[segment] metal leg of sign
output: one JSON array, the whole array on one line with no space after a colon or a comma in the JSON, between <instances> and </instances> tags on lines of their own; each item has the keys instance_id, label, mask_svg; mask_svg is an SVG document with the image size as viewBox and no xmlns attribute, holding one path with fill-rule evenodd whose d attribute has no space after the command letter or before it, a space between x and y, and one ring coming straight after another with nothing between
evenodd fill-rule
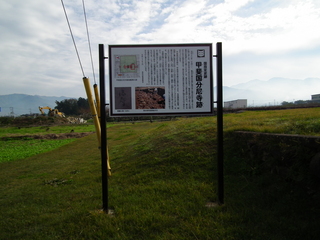
<instances>
[{"instance_id":1,"label":"metal leg of sign","mask_svg":"<svg viewBox=\"0 0 320 240\"><path fill-rule=\"evenodd\" d=\"M218 142L217 151L217 161L218 183L218 203L219 205L224 204L224 175L223 170L224 172L223 165L224 162L223 157L223 92L222 69L222 43L218 42L216 46L217 53L216 58L217 56L217 138Z\"/></svg>"},{"instance_id":2,"label":"metal leg of sign","mask_svg":"<svg viewBox=\"0 0 320 240\"><path fill-rule=\"evenodd\" d=\"M107 163L107 144L106 121L106 112L105 108L106 104L105 99L105 64L104 59L105 61L104 52L104 46L103 44L99 44L99 64L100 86L100 115L101 137L101 157L102 179L102 208L105 213L109 214L110 212L108 208L108 184Z\"/></svg>"}]
</instances>

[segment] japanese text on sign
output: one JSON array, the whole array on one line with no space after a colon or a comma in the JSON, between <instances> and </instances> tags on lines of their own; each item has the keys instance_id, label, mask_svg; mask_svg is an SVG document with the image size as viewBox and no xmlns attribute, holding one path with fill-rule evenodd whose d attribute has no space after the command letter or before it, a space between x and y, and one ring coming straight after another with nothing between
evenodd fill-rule
<instances>
[{"instance_id":1,"label":"japanese text on sign","mask_svg":"<svg viewBox=\"0 0 320 240\"><path fill-rule=\"evenodd\" d=\"M110 114L113 116L136 115L191 114L197 114L212 113L213 101L212 50L212 44L170 44L166 45L109 45L110 96Z\"/></svg>"}]
</instances>

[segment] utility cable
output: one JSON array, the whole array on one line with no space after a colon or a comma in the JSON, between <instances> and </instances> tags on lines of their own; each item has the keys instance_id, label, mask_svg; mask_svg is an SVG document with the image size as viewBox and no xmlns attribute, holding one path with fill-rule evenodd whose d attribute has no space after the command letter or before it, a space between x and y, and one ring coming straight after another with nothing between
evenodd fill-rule
<instances>
[{"instance_id":1,"label":"utility cable","mask_svg":"<svg viewBox=\"0 0 320 240\"><path fill-rule=\"evenodd\" d=\"M72 39L74 44L75 50L77 55L81 70L82 70L83 76L84 78L85 76L84 71L82 66L80 58L76 45L73 34L71 28L68 18L65 7L63 1L64 0L61 0L62 5L64 10L65 15L68 25Z\"/></svg>"},{"instance_id":2,"label":"utility cable","mask_svg":"<svg viewBox=\"0 0 320 240\"><path fill-rule=\"evenodd\" d=\"M94 67L92 55L92 53L90 41L88 26L87 21L86 12L85 7L84 0L82 0L83 6L84 15L86 27L88 42L89 46L89 50L91 59L92 70L93 72L94 83L96 84L95 76Z\"/></svg>"}]
</instances>

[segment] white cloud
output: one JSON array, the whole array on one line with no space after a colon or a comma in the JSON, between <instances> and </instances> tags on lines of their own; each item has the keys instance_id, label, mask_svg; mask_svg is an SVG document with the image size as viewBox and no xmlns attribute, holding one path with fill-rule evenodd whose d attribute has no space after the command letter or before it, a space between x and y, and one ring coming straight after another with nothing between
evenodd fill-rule
<instances>
[{"instance_id":1,"label":"white cloud","mask_svg":"<svg viewBox=\"0 0 320 240\"><path fill-rule=\"evenodd\" d=\"M234 53L242 51L249 51L263 53L286 51L298 48L307 48L310 42L316 43L320 38L320 32L314 30L315 25L320 22L320 9L315 7L309 0L305 2L300 2L295 5L290 5L273 9L269 12L255 15L245 18L236 16L232 16L226 25L227 33L227 37L226 41L232 43L232 47L227 50L231 53Z\"/></svg>"},{"instance_id":2,"label":"white cloud","mask_svg":"<svg viewBox=\"0 0 320 240\"><path fill-rule=\"evenodd\" d=\"M320 27L320 3L316 0L193 0L177 1L161 0L86 0L85 4L96 76L98 72L98 44L176 43L197 42L222 42L223 46L225 82L229 85L258 78L264 80L274 77L304 78L320 76L318 56L311 53L316 50L320 53L320 31L316 30ZM82 80L82 75L62 7L60 1L24 0L0 1L1 13L0 17L1 45L0 72L0 94L6 94L15 92L33 94L76 96L85 96ZM82 6L82 0L64 0L64 2L86 76L93 78Z\"/></svg>"}]
</instances>

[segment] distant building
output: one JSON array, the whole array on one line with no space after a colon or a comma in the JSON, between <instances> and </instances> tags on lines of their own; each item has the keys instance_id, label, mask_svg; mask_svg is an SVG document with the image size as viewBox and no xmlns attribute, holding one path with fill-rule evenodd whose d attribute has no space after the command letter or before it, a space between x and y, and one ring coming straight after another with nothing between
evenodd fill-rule
<instances>
[{"instance_id":1,"label":"distant building","mask_svg":"<svg viewBox=\"0 0 320 240\"><path fill-rule=\"evenodd\" d=\"M311 100L314 101L320 102L320 94L314 94L316 95L311 95Z\"/></svg>"},{"instance_id":2,"label":"distant building","mask_svg":"<svg viewBox=\"0 0 320 240\"><path fill-rule=\"evenodd\" d=\"M237 100L236 100L224 102L224 107L226 108L230 108L234 109L239 108L246 108L247 106L247 99L239 99Z\"/></svg>"}]
</instances>

